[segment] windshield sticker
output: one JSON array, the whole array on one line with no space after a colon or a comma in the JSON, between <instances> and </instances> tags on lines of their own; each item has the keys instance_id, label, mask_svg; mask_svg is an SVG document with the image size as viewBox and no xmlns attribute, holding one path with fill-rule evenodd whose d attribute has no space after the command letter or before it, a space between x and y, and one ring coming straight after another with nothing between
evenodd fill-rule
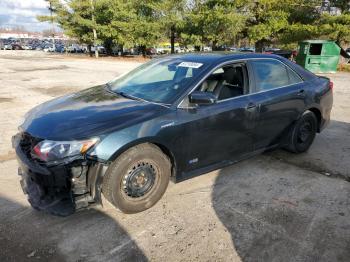
<instances>
[{"instance_id":1,"label":"windshield sticker","mask_svg":"<svg viewBox=\"0 0 350 262\"><path fill-rule=\"evenodd\" d=\"M203 65L202 63L190 62L182 62L177 66L180 67L195 68L196 68L196 69L201 67Z\"/></svg>"}]
</instances>

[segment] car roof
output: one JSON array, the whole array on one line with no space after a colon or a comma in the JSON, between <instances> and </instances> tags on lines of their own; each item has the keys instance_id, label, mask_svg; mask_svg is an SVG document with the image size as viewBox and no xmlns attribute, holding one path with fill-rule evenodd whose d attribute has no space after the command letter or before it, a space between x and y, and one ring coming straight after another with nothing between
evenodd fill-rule
<instances>
[{"instance_id":1,"label":"car roof","mask_svg":"<svg viewBox=\"0 0 350 262\"><path fill-rule=\"evenodd\" d=\"M193 53L185 54L177 55L179 54L167 56L168 58L170 57L176 59L182 59L186 61L205 63L219 63L232 60L238 60L256 58L272 58L280 60L281 57L276 55L271 54L249 53L235 53L233 54L229 52L213 52L209 53Z\"/></svg>"},{"instance_id":2,"label":"car roof","mask_svg":"<svg viewBox=\"0 0 350 262\"><path fill-rule=\"evenodd\" d=\"M211 53L195 53L170 55L166 56L167 58L180 59L184 61L190 62L203 63L210 64L212 68L212 66L223 63L227 61L241 60L248 59L260 59L264 58L269 59L275 59L280 61L292 68L305 80L314 78L316 76L308 70L306 70L299 65L290 61L287 59L278 55L271 54L251 53L235 53L233 54L229 52L213 52Z\"/></svg>"}]
</instances>

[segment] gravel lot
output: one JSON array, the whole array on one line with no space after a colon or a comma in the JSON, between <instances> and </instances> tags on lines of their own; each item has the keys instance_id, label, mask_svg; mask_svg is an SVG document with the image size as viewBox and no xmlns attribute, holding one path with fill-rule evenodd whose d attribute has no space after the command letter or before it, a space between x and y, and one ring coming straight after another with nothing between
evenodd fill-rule
<instances>
[{"instance_id":1,"label":"gravel lot","mask_svg":"<svg viewBox=\"0 0 350 262\"><path fill-rule=\"evenodd\" d=\"M27 110L38 104L58 96L105 82L135 67L139 63L115 59L87 59L44 54L40 52L0 51L0 171L0 261L214 261L349 261L350 253L350 138L350 74L342 73L330 75L335 84L334 105L331 124L323 133L319 134L309 152L301 155L294 155L280 150L262 155L226 168L177 184L170 184L166 193L158 204L145 212L133 215L122 214L107 204L82 211L64 219L31 210L20 188L15 157L9 141Z\"/></svg>"}]
</instances>

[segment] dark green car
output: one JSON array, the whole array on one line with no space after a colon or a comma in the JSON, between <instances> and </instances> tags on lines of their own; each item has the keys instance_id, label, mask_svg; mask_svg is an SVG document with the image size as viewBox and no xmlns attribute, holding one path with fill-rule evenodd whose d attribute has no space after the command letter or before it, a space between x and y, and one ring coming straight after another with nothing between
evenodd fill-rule
<instances>
[{"instance_id":1,"label":"dark green car","mask_svg":"<svg viewBox=\"0 0 350 262\"><path fill-rule=\"evenodd\" d=\"M140 212L154 205L165 192L170 179L176 182L226 166L273 148L283 147L296 153L307 151L316 136L329 122L333 99L332 90L333 85L327 78L318 77L280 56L249 53L227 55L217 54L179 55L156 59L144 64L122 77L106 84L54 99L36 107L27 114L18 134L12 138L18 159L22 188L33 208L59 215L67 215L82 207L101 202L101 193L116 207L127 213Z\"/></svg>"}]
</instances>

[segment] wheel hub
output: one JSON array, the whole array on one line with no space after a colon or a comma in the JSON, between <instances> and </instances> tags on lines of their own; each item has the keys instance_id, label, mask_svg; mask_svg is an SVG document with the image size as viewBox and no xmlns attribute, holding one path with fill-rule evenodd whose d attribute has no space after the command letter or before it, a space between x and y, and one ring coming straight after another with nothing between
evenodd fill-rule
<instances>
[{"instance_id":1,"label":"wheel hub","mask_svg":"<svg viewBox=\"0 0 350 262\"><path fill-rule=\"evenodd\" d=\"M124 177L123 181L123 185L124 193L128 196L134 198L141 197L145 195L153 186L155 181L156 175L156 170L151 164L143 162L133 166L131 170Z\"/></svg>"},{"instance_id":2,"label":"wheel hub","mask_svg":"<svg viewBox=\"0 0 350 262\"><path fill-rule=\"evenodd\" d=\"M300 126L298 137L300 142L303 143L307 141L311 136L312 132L312 128L310 124L311 123L306 122L305 121L301 127Z\"/></svg>"}]
</instances>

